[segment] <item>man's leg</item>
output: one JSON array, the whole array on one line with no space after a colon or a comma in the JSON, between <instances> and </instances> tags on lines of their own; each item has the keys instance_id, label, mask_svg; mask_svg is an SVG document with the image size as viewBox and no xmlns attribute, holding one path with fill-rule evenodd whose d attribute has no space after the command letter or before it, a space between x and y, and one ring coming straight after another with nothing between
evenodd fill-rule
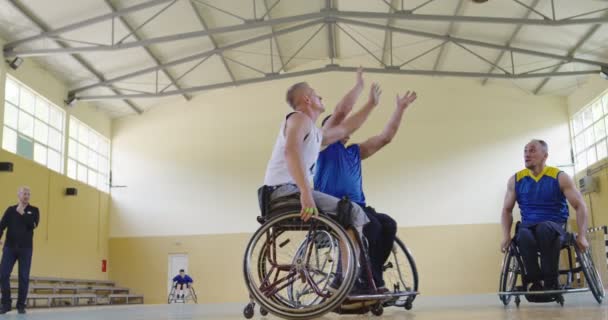
<instances>
[{"instance_id":1,"label":"man's leg","mask_svg":"<svg viewBox=\"0 0 608 320\"><path fill-rule=\"evenodd\" d=\"M382 226L382 234L380 247L382 252L381 260L383 266L389 257L392 251L396 237L397 231L397 223L393 218L386 214L380 213L376 213L377 218L380 222Z\"/></svg>"},{"instance_id":2,"label":"man's leg","mask_svg":"<svg viewBox=\"0 0 608 320\"><path fill-rule=\"evenodd\" d=\"M363 233L368 241L368 248L370 264L371 269L373 277L376 287L380 287L384 285L382 277L382 269L381 252L380 248L381 244L380 240L382 237L382 225L373 212L366 210L367 217L371 221L363 227Z\"/></svg>"},{"instance_id":3,"label":"man's leg","mask_svg":"<svg viewBox=\"0 0 608 320\"><path fill-rule=\"evenodd\" d=\"M561 235L563 229L559 224L552 222L542 222L537 225L535 231L541 257L541 264L542 278L544 282L545 289L558 289L559 258L561 247L562 246Z\"/></svg>"},{"instance_id":4,"label":"man's leg","mask_svg":"<svg viewBox=\"0 0 608 320\"><path fill-rule=\"evenodd\" d=\"M518 247L525 266L524 286L530 283L539 283L541 279L541 274L538 262L538 245L532 229L525 227L520 227L518 232L516 242L517 240Z\"/></svg>"},{"instance_id":5,"label":"man's leg","mask_svg":"<svg viewBox=\"0 0 608 320\"><path fill-rule=\"evenodd\" d=\"M4 246L3 252L2 259L0 263L0 281L2 297L1 301L2 307L2 311L6 311L10 310L12 306L11 296L10 279L10 275L12 272L15 263L17 259L17 257L13 249L8 248Z\"/></svg>"},{"instance_id":6,"label":"man's leg","mask_svg":"<svg viewBox=\"0 0 608 320\"><path fill-rule=\"evenodd\" d=\"M32 253L32 248L20 248L18 255L18 261L19 265L18 270L19 285L18 292L17 309L24 310L26 306L27 300L27 296L29 285L30 271L31 267Z\"/></svg>"}]
</instances>

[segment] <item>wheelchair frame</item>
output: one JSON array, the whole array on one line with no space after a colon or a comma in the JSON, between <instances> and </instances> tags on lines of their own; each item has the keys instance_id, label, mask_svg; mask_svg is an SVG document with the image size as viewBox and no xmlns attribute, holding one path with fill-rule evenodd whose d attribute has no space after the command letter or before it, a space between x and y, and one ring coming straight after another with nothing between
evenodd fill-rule
<instances>
[{"instance_id":1,"label":"wheelchair frame","mask_svg":"<svg viewBox=\"0 0 608 320\"><path fill-rule=\"evenodd\" d=\"M262 214L256 220L263 225L252 237L245 252L244 267L245 280L250 294L250 301L243 310L244 316L249 319L254 315L255 303L260 304L260 313L265 316L270 311L279 316L292 319L307 319L320 316L326 312L336 312L342 314L360 314L370 312L379 317L383 312L383 308L391 306L402 307L408 310L412 308L412 303L418 294L418 276L415 263L411 254L401 240L396 239L393 251L389 260L397 258L403 252L413 276L413 283L407 285L403 277L403 270L399 270L400 266L387 263L383 269L397 268L401 284L394 284L393 292L379 294L350 295L348 294L353 286L358 273L356 266L352 271L352 280L346 270L344 278L345 288L338 299L332 303L331 309L322 313L309 315L296 313L290 314L284 311L269 310L268 305L259 292L259 288L253 288L249 278L253 273L250 258L254 246L264 233L273 232L283 232L274 226L286 221L290 221L298 227L306 226L308 234L306 239L310 239L310 234L318 231L317 220L322 222L346 235L345 231L333 218L333 216L323 213L306 223L302 222L299 217L300 212L299 195L276 199L270 204L268 192L258 191L260 198L260 207ZM311 277L300 270L300 275L293 271L297 263L301 263L297 252L291 265L277 266L271 264L271 268L282 267L284 272L290 272L285 278L275 279L276 283L269 285L266 278L263 290L273 290L278 291L277 283L295 282L299 278L311 281ZM367 280L373 292L377 290L373 281L366 247L362 245L362 241L357 234L356 241L365 259L355 259L360 262ZM347 250L355 251L350 238L346 236ZM323 291L310 285L322 299L329 299L331 294L327 297L323 297ZM270 254L271 249L260 249L260 256ZM311 244L304 241L296 252L304 250L304 243L307 247ZM268 241L262 246L277 245L276 241ZM257 277L262 278L266 270L259 271L259 264ZM290 229L289 222L280 228ZM345 309L345 305L353 307ZM273 215L268 214L272 209ZM286 280L289 276L293 279Z\"/></svg>"},{"instance_id":2,"label":"wheelchair frame","mask_svg":"<svg viewBox=\"0 0 608 320\"><path fill-rule=\"evenodd\" d=\"M595 267L590 253L591 247L585 252L581 252L575 242L576 234L572 233L567 233L565 242L560 251L567 250L568 265L568 269L560 269L558 275L561 276L566 275L566 282L560 290L526 291L524 287L516 285L519 277L523 282L523 276L525 272L525 267L515 240L516 236L513 237L508 249L504 256L501 269L501 275L499 281L499 291L498 296L502 303L506 306L510 303L512 297L515 297L515 303L518 308L521 301L520 295L556 295L555 301L562 306L564 305L564 294L585 292L591 291L596 301L601 304L605 295L602 281ZM588 288L572 288L574 274L581 272L584 274ZM574 248L576 260L580 266L574 266L573 261L572 248ZM520 221L516 225L516 234L520 225ZM581 279L576 280L580 283Z\"/></svg>"},{"instance_id":3,"label":"wheelchair frame","mask_svg":"<svg viewBox=\"0 0 608 320\"><path fill-rule=\"evenodd\" d=\"M167 298L168 304L177 303L186 303L189 301L193 301L196 305L197 303L197 296L194 287L191 285L188 286L187 289L189 293L182 299L183 298L177 298L177 292L176 285L172 285L171 290ZM185 291L187 290L182 290Z\"/></svg>"}]
</instances>

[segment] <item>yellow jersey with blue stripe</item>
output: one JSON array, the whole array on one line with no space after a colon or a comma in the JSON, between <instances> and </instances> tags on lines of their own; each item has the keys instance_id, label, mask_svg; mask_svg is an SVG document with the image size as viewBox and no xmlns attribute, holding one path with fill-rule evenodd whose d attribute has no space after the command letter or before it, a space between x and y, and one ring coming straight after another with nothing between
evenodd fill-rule
<instances>
[{"instance_id":1,"label":"yellow jersey with blue stripe","mask_svg":"<svg viewBox=\"0 0 608 320\"><path fill-rule=\"evenodd\" d=\"M559 185L558 177L561 172L558 168L546 166L538 176L534 176L531 170L527 169L522 170L516 173L515 178L515 189L517 202L520 207L523 225L531 225L546 221L552 221L558 223L566 223L569 215L569 210L566 198Z\"/></svg>"}]
</instances>

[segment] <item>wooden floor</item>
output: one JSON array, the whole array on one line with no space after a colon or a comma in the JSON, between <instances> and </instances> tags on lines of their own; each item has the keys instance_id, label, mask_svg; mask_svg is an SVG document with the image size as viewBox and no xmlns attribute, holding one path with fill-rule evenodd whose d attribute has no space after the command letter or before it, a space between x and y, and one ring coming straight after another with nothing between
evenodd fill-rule
<instances>
[{"instance_id":1,"label":"wooden floor","mask_svg":"<svg viewBox=\"0 0 608 320\"><path fill-rule=\"evenodd\" d=\"M512 304L505 308L499 301L496 295L458 296L448 297L428 297L420 296L414 303L414 308L409 311L402 309L386 308L382 319L435 320L455 319L470 320L486 320L549 319L553 320L570 319L574 320L593 319L608 319L608 303L598 305L589 292L585 293L565 295L566 302L563 308L556 303L534 304L523 302L518 309ZM89 307L62 309L41 309L29 311L26 317L17 315L15 311L0 317L2 319L87 320L200 320L206 319L239 320L245 319L242 315L243 304L206 304L192 305L174 304L172 305L150 305L103 307ZM329 314L320 319L381 319L370 314L342 316L334 314ZM261 317L256 307L255 319L279 319L273 316Z\"/></svg>"}]
</instances>

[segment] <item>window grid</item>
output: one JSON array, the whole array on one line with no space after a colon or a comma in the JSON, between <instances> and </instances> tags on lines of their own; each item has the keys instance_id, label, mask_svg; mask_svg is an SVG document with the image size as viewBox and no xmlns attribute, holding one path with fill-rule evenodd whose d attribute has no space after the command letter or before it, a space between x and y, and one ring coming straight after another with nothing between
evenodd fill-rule
<instances>
[{"instance_id":1,"label":"window grid","mask_svg":"<svg viewBox=\"0 0 608 320\"><path fill-rule=\"evenodd\" d=\"M608 157L608 90L601 95L574 115L571 119L571 133L576 172L579 172L600 161Z\"/></svg>"},{"instance_id":2,"label":"window grid","mask_svg":"<svg viewBox=\"0 0 608 320\"><path fill-rule=\"evenodd\" d=\"M67 174L69 177L87 184L105 192L109 192L109 177L110 159L109 154L110 144L109 140L77 119L72 116L70 120L68 144L68 153Z\"/></svg>"},{"instance_id":3,"label":"window grid","mask_svg":"<svg viewBox=\"0 0 608 320\"><path fill-rule=\"evenodd\" d=\"M23 156L60 173L64 173L64 151L65 111L50 102L42 96L21 83L12 77L7 75L5 89L5 100L2 148L10 152Z\"/></svg>"}]
</instances>

